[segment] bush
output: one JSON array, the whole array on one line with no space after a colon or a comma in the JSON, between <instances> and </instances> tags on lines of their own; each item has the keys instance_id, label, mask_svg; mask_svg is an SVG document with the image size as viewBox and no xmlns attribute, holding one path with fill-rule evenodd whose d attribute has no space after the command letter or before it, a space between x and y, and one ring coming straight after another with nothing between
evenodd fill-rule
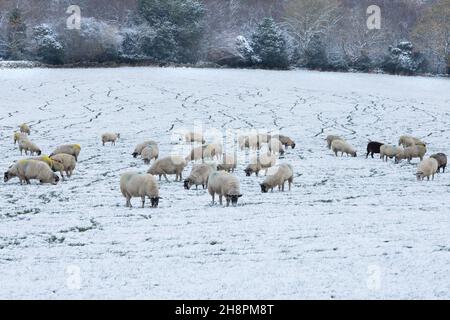
<instances>
[{"instance_id":1,"label":"bush","mask_svg":"<svg viewBox=\"0 0 450 320\"><path fill-rule=\"evenodd\" d=\"M401 74L412 75L422 70L425 64L425 60L422 54L413 51L413 46L411 42L405 41L395 47L391 46L389 48L389 54L385 58L382 64L382 68L385 72L393 74Z\"/></svg>"},{"instance_id":2,"label":"bush","mask_svg":"<svg viewBox=\"0 0 450 320\"><path fill-rule=\"evenodd\" d=\"M53 30L49 25L43 24L33 28L33 38L35 42L35 53L41 61L45 63L52 64L62 64L64 56L64 51L63 47L61 43L57 38L57 36Z\"/></svg>"},{"instance_id":3,"label":"bush","mask_svg":"<svg viewBox=\"0 0 450 320\"><path fill-rule=\"evenodd\" d=\"M312 38L307 47L304 54L305 67L312 69L329 69L329 64L325 46L320 37L316 35Z\"/></svg>"}]
</instances>

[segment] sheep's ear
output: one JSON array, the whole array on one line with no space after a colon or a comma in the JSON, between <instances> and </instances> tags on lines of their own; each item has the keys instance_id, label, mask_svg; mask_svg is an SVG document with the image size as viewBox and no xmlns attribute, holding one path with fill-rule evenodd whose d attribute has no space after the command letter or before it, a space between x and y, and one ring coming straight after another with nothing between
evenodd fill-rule
<instances>
[{"instance_id":1,"label":"sheep's ear","mask_svg":"<svg viewBox=\"0 0 450 320\"><path fill-rule=\"evenodd\" d=\"M239 198L243 196L242 194L239 194L238 197Z\"/></svg>"}]
</instances>

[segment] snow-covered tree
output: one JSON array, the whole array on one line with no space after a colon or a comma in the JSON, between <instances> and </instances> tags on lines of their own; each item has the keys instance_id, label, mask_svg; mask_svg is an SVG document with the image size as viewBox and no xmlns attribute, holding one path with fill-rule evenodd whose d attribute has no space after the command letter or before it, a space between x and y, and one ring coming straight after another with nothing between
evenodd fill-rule
<instances>
[{"instance_id":1,"label":"snow-covered tree","mask_svg":"<svg viewBox=\"0 0 450 320\"><path fill-rule=\"evenodd\" d=\"M424 63L424 57L419 53L413 51L413 46L411 42L407 41L402 41L396 46L389 46L389 53L386 57L382 66L384 71L394 74L405 74L410 75L414 74L420 70Z\"/></svg>"},{"instance_id":2,"label":"snow-covered tree","mask_svg":"<svg viewBox=\"0 0 450 320\"><path fill-rule=\"evenodd\" d=\"M59 41L58 37L52 28L52 27L46 24L42 24L33 28L33 38L35 42L35 53L43 62L51 64L63 64L64 50L62 43Z\"/></svg>"},{"instance_id":3,"label":"snow-covered tree","mask_svg":"<svg viewBox=\"0 0 450 320\"><path fill-rule=\"evenodd\" d=\"M329 64L327 55L325 50L325 46L322 40L319 35L315 35L309 42L305 50L303 60L304 60L304 64L307 68L316 69L327 69Z\"/></svg>"},{"instance_id":4,"label":"snow-covered tree","mask_svg":"<svg viewBox=\"0 0 450 320\"><path fill-rule=\"evenodd\" d=\"M25 55L26 43L26 33L27 27L23 19L21 11L17 7L11 11L8 18L7 31L7 39L6 43L7 49L7 54L9 59L16 60L23 59Z\"/></svg>"}]
</instances>

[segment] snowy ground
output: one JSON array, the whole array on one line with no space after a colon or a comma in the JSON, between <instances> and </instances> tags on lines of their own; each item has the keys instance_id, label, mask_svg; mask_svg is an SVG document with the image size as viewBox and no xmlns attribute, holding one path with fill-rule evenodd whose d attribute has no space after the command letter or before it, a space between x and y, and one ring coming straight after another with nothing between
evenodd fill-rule
<instances>
[{"instance_id":1,"label":"snowy ground","mask_svg":"<svg viewBox=\"0 0 450 320\"><path fill-rule=\"evenodd\" d=\"M379 159L365 159L364 152L368 139L396 143L400 134L414 134L429 143L429 153L442 152L450 154L450 82L444 79L413 78L358 74L190 69L123 68L119 69L61 70L0 70L0 166L4 172L20 155L12 140L13 132L21 122L31 123L33 140L47 153L61 143L80 143L82 150L76 173L71 179L57 186L20 186L17 179L0 186L0 298L264 298L289 299L312 298L450 298L450 175L441 173L434 182L417 183L414 175L416 165L384 163ZM205 191L185 191L181 183L160 183L162 198L159 209L138 209L139 199L134 199L135 208L127 209L119 190L119 175L130 169L146 172L148 166L130 156L135 144L147 138L159 140L162 155L167 155L177 147L170 143L175 131L200 125L207 129L256 129L277 130L294 138L298 146L279 161L291 163L297 172L292 192L261 194L258 183L265 178L244 177L245 163L240 163L237 174L244 195L237 208L210 207L210 198ZM324 138L331 133L343 135L360 150L357 158L335 158L325 146ZM102 147L98 136L105 131L120 131L123 139L114 147Z\"/></svg>"}]
</instances>

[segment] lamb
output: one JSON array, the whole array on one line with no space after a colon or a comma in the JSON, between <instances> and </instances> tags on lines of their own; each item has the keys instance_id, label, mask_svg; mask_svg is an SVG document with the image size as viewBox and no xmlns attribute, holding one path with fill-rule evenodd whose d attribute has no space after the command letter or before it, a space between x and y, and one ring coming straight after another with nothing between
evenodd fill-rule
<instances>
[{"instance_id":1,"label":"lamb","mask_svg":"<svg viewBox=\"0 0 450 320\"><path fill-rule=\"evenodd\" d=\"M209 176L213 171L213 167L211 165L207 164L198 164L193 166L192 170L189 176L184 182L184 188L188 190L194 185L195 185L197 190L199 185L202 185L203 189L205 189L207 185Z\"/></svg>"},{"instance_id":2,"label":"lamb","mask_svg":"<svg viewBox=\"0 0 450 320\"><path fill-rule=\"evenodd\" d=\"M237 166L237 159L236 155L224 154L222 163L217 166L217 170L221 170L229 172L234 172Z\"/></svg>"},{"instance_id":3,"label":"lamb","mask_svg":"<svg viewBox=\"0 0 450 320\"><path fill-rule=\"evenodd\" d=\"M285 152L284 147L280 140L276 139L277 138L272 138L269 143L268 146L269 151L275 154L280 154L281 157Z\"/></svg>"},{"instance_id":4,"label":"lamb","mask_svg":"<svg viewBox=\"0 0 450 320\"><path fill-rule=\"evenodd\" d=\"M420 145L425 147L426 145L424 142L417 138L411 136L405 135L404 135L399 138L399 142L398 144L399 146L403 146L405 148L410 147L416 145Z\"/></svg>"},{"instance_id":5,"label":"lamb","mask_svg":"<svg viewBox=\"0 0 450 320\"><path fill-rule=\"evenodd\" d=\"M212 143L214 144L210 144L206 145L203 151L203 158L208 158L213 159L215 158L220 159L223 153L223 147L221 144L217 143Z\"/></svg>"},{"instance_id":6,"label":"lamb","mask_svg":"<svg viewBox=\"0 0 450 320\"><path fill-rule=\"evenodd\" d=\"M22 133L26 133L24 134L30 135L30 130L29 126L25 123L24 123L20 125L20 132Z\"/></svg>"},{"instance_id":7,"label":"lamb","mask_svg":"<svg viewBox=\"0 0 450 320\"><path fill-rule=\"evenodd\" d=\"M436 153L438 154L434 154L430 157L436 159L438 162L438 173L440 173L441 168L443 169L443 173L445 173L445 171L447 163L447 156L443 153Z\"/></svg>"},{"instance_id":8,"label":"lamb","mask_svg":"<svg viewBox=\"0 0 450 320\"><path fill-rule=\"evenodd\" d=\"M254 173L258 176L260 171L264 169L265 169L265 175L267 175L268 169L276 164L277 158L276 156L270 153L263 153L258 157L254 157L251 161L250 163L245 170L246 176L250 176Z\"/></svg>"},{"instance_id":9,"label":"lamb","mask_svg":"<svg viewBox=\"0 0 450 320\"><path fill-rule=\"evenodd\" d=\"M159 150L158 146L154 145L149 145L142 150L141 155L143 160L145 164L149 164L153 158L154 159L157 160L159 156Z\"/></svg>"},{"instance_id":10,"label":"lamb","mask_svg":"<svg viewBox=\"0 0 450 320\"><path fill-rule=\"evenodd\" d=\"M328 135L326 139L328 148L331 150L331 148L332 142L336 140L340 140L345 141L344 139L339 136L335 135Z\"/></svg>"},{"instance_id":11,"label":"lamb","mask_svg":"<svg viewBox=\"0 0 450 320\"><path fill-rule=\"evenodd\" d=\"M347 155L351 155L353 157L357 157L357 153L355 149L347 142L342 140L336 140L335 138L331 144L331 148L334 153L335 153L336 157L338 156L338 152L341 152L341 155L342 157L345 152Z\"/></svg>"},{"instance_id":12,"label":"lamb","mask_svg":"<svg viewBox=\"0 0 450 320\"><path fill-rule=\"evenodd\" d=\"M288 181L289 187L289 191L291 190L291 186L293 182L293 169L291 165L287 164L283 164L279 166L279 167L276 173L267 177L266 178L263 183L260 184L262 193L268 193L269 189L273 192L274 187L278 186L279 190L284 191L285 182Z\"/></svg>"},{"instance_id":13,"label":"lamb","mask_svg":"<svg viewBox=\"0 0 450 320\"><path fill-rule=\"evenodd\" d=\"M185 157L185 161L189 162L190 161L195 161L202 160L204 157L204 151L206 147L207 146L198 146L200 147L193 148L188 156Z\"/></svg>"},{"instance_id":14,"label":"lamb","mask_svg":"<svg viewBox=\"0 0 450 320\"><path fill-rule=\"evenodd\" d=\"M418 181L423 181L426 176L429 182L431 175L432 179L434 181L434 177L438 170L438 166L439 166L438 160L437 160L433 158L429 158L424 160L418 165L417 170L416 176Z\"/></svg>"},{"instance_id":15,"label":"lamb","mask_svg":"<svg viewBox=\"0 0 450 320\"><path fill-rule=\"evenodd\" d=\"M236 177L226 172L222 171L216 171L211 173L208 179L208 191L212 198L212 205L214 205L215 195L217 194L219 197L219 202L221 206L223 198L225 196L227 208L230 204L230 201L233 206L236 206L239 198L243 196L240 192L240 183Z\"/></svg>"},{"instance_id":16,"label":"lamb","mask_svg":"<svg viewBox=\"0 0 450 320\"><path fill-rule=\"evenodd\" d=\"M32 142L27 138L19 141L19 149L22 156L24 150L25 152L25 153L27 156L29 151L31 155L37 154L38 156L42 153L40 148L35 144Z\"/></svg>"},{"instance_id":17,"label":"lamb","mask_svg":"<svg viewBox=\"0 0 450 320\"><path fill-rule=\"evenodd\" d=\"M408 159L408 163L410 163L413 158L419 158L422 162L423 158L427 151L426 147L421 145L413 145L413 146L405 148L402 153L401 151L397 154L395 159L396 163L400 162L403 159Z\"/></svg>"},{"instance_id":18,"label":"lamb","mask_svg":"<svg viewBox=\"0 0 450 320\"><path fill-rule=\"evenodd\" d=\"M126 199L126 207L132 207L131 202L131 198L136 197L141 197L142 203L142 208L146 207L145 206L145 201L146 197L150 198L152 208L157 208L161 197L159 197L159 188L158 184L156 180L152 175L148 174L141 174L134 172L132 172L121 174L120 185L121 192Z\"/></svg>"},{"instance_id":19,"label":"lamb","mask_svg":"<svg viewBox=\"0 0 450 320\"><path fill-rule=\"evenodd\" d=\"M189 143L193 143L196 142L200 143L205 144L205 140L202 133L196 132L187 132L185 135L185 141Z\"/></svg>"},{"instance_id":20,"label":"lamb","mask_svg":"<svg viewBox=\"0 0 450 320\"><path fill-rule=\"evenodd\" d=\"M368 158L369 154L371 154L371 157L374 158L374 154L380 154L380 148L385 144L383 143L372 141L370 141L367 146L367 150L366 159Z\"/></svg>"},{"instance_id":21,"label":"lamb","mask_svg":"<svg viewBox=\"0 0 450 320\"><path fill-rule=\"evenodd\" d=\"M50 157L50 158L53 162L52 169L59 171L64 181L63 171L62 173L63 169L66 173L67 177L71 177L76 166L76 161L74 156L67 154L57 154ZM62 169L61 167L62 164Z\"/></svg>"},{"instance_id":22,"label":"lamb","mask_svg":"<svg viewBox=\"0 0 450 320\"><path fill-rule=\"evenodd\" d=\"M275 135L270 137L272 138L270 139L278 139L286 148L290 147L293 149L294 149L296 145L295 143L290 137L282 135Z\"/></svg>"},{"instance_id":23,"label":"lamb","mask_svg":"<svg viewBox=\"0 0 450 320\"><path fill-rule=\"evenodd\" d=\"M182 181L182 172L187 164L185 160L181 157L177 156L171 156L156 160L150 168L147 173L154 175L158 175L160 181L162 176L164 176L165 180L168 182L167 174L171 175L172 174L176 175L176 181Z\"/></svg>"},{"instance_id":24,"label":"lamb","mask_svg":"<svg viewBox=\"0 0 450 320\"><path fill-rule=\"evenodd\" d=\"M389 157L391 159L397 156L402 154L404 152L403 148L391 145L389 145L385 144L380 147L380 157L382 160L387 162Z\"/></svg>"},{"instance_id":25,"label":"lamb","mask_svg":"<svg viewBox=\"0 0 450 320\"><path fill-rule=\"evenodd\" d=\"M68 154L74 156L76 161L78 161L78 157L80 153L81 149L80 145L76 144L69 144L67 145L62 145L56 148L50 155L50 157L57 154Z\"/></svg>"},{"instance_id":26,"label":"lamb","mask_svg":"<svg viewBox=\"0 0 450 320\"><path fill-rule=\"evenodd\" d=\"M147 140L141 143L136 146L134 151L132 154L133 157L136 158L137 158L137 156L141 155L143 149L147 147L148 146L158 146L158 143L152 140Z\"/></svg>"},{"instance_id":27,"label":"lamb","mask_svg":"<svg viewBox=\"0 0 450 320\"><path fill-rule=\"evenodd\" d=\"M14 141L14 145L18 142L22 141L20 140L28 139L28 138L26 134L21 132L15 132L13 137Z\"/></svg>"},{"instance_id":28,"label":"lamb","mask_svg":"<svg viewBox=\"0 0 450 320\"><path fill-rule=\"evenodd\" d=\"M103 147L107 142L111 142L112 145L116 145L115 144L118 139L120 139L120 133L105 133L101 136Z\"/></svg>"},{"instance_id":29,"label":"lamb","mask_svg":"<svg viewBox=\"0 0 450 320\"><path fill-rule=\"evenodd\" d=\"M55 185L59 182L59 177L51 171L50 167L45 163L41 161L33 160L25 159L27 160L21 160L16 163L9 168L7 172L4 173L4 183L8 182L11 178L18 177L22 185L25 180L26 184L30 184L30 180L39 180L41 184L47 183Z\"/></svg>"}]
</instances>

